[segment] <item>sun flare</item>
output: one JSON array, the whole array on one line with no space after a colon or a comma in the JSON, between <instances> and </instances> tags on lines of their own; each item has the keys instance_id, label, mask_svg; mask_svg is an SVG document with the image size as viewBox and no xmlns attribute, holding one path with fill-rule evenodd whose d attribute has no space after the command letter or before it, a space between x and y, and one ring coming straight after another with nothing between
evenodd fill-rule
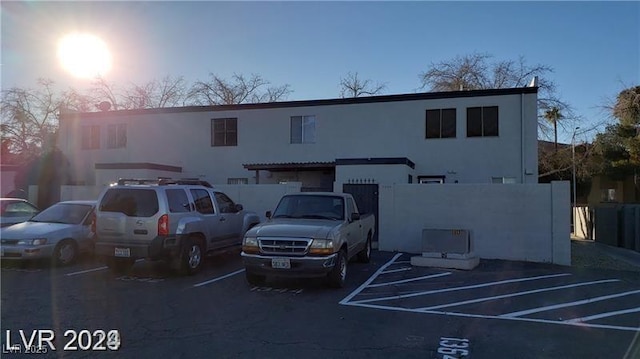
<instances>
[{"instance_id":1,"label":"sun flare","mask_svg":"<svg viewBox=\"0 0 640 359\"><path fill-rule=\"evenodd\" d=\"M95 78L104 76L110 70L112 63L112 58L106 43L99 38L93 35L82 33L73 33L65 36L59 40L57 50L58 58L63 68L74 76L80 78Z\"/></svg>"}]
</instances>

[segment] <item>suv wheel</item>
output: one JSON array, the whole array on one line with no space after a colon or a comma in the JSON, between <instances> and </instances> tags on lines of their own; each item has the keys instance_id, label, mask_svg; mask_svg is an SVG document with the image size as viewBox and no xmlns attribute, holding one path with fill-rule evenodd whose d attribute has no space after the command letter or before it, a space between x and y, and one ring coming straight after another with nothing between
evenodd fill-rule
<instances>
[{"instance_id":1,"label":"suv wheel","mask_svg":"<svg viewBox=\"0 0 640 359\"><path fill-rule=\"evenodd\" d=\"M192 275L196 273L201 269L204 257L202 246L200 242L191 238L186 240L182 247L182 249L179 260L180 264L180 270L181 274Z\"/></svg>"},{"instance_id":2,"label":"suv wheel","mask_svg":"<svg viewBox=\"0 0 640 359\"><path fill-rule=\"evenodd\" d=\"M130 271L135 262L135 259L127 258L120 258L110 257L105 259L106 266L110 269L112 273L117 274L124 274Z\"/></svg>"}]
</instances>

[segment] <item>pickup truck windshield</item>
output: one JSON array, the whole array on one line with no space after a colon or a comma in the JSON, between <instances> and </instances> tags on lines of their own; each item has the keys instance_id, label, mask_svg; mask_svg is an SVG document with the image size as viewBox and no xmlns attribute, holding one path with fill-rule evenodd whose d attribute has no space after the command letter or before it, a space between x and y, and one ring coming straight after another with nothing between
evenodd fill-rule
<instances>
[{"instance_id":1,"label":"pickup truck windshield","mask_svg":"<svg viewBox=\"0 0 640 359\"><path fill-rule=\"evenodd\" d=\"M344 220L344 199L338 196L292 195L290 196L285 196L280 202L273 215L273 218L298 218L321 219Z\"/></svg>"}]
</instances>

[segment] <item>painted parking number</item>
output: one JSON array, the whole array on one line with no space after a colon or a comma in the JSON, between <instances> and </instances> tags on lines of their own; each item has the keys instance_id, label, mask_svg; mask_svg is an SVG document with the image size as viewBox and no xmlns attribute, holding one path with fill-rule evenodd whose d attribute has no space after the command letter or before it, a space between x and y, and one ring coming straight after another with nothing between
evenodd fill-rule
<instances>
[{"instance_id":1,"label":"painted parking number","mask_svg":"<svg viewBox=\"0 0 640 359\"><path fill-rule=\"evenodd\" d=\"M469 339L463 339L457 338L441 337L439 344L438 353L443 355L441 359L458 359L469 355Z\"/></svg>"}]
</instances>

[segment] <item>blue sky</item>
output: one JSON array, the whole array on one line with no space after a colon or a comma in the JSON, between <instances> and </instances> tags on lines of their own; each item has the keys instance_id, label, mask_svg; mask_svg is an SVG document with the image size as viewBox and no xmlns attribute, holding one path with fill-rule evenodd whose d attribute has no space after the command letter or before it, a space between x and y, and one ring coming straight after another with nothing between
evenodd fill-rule
<instances>
[{"instance_id":1,"label":"blue sky","mask_svg":"<svg viewBox=\"0 0 640 359\"><path fill-rule=\"evenodd\" d=\"M555 70L549 77L557 84L558 93L584 120L583 128L607 119L607 115L601 108L623 88L640 84L640 2L158 2L3 2L1 2L2 87L33 87L38 77L52 78L61 88L83 88L88 82L73 78L62 70L56 59L56 41L65 34L74 31L91 32L106 41L114 57L113 70L105 77L116 84L141 83L167 75L182 76L189 82L206 79L210 71L226 78L234 73L245 74L258 73L276 85L289 84L294 92L288 96L290 100L329 98L337 97L339 79L350 71L387 85L385 93L412 93L420 86L419 75L432 63L475 52L492 54L496 60L517 59L522 54L529 64L546 64Z\"/></svg>"}]
</instances>

